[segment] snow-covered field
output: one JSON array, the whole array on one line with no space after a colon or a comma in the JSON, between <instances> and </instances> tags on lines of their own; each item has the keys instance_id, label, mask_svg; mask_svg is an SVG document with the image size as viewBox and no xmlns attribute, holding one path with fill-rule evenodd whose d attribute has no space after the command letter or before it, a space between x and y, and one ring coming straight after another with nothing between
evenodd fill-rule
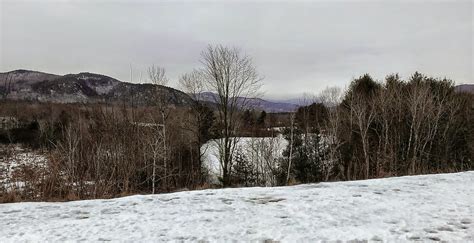
<instances>
[{"instance_id":1,"label":"snow-covered field","mask_svg":"<svg viewBox=\"0 0 474 243\"><path fill-rule=\"evenodd\" d=\"M360 181L311 184L286 187L225 189L194 191L142 196L133 196L109 200L93 200L62 203L17 203L0 205L0 242L33 241L37 242L64 241L166 241L170 240L185 241L227 241L231 240L254 241L274 240L287 242L302 241L331 240L404 241L454 241L465 242L474 241L474 171L461 173L405 177Z\"/></svg>"}]
</instances>

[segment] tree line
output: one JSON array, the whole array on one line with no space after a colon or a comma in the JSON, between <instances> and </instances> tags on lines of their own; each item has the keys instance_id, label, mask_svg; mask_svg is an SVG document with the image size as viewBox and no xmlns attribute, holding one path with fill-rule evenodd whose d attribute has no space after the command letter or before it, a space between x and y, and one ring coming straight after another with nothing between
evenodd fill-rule
<instances>
[{"instance_id":1,"label":"tree line","mask_svg":"<svg viewBox=\"0 0 474 243\"><path fill-rule=\"evenodd\" d=\"M203 145L213 140L217 145L221 171L220 180L222 186L269 186L326 181L366 179L394 176L474 170L474 98L472 94L455 92L453 81L431 77L416 73L404 80L396 74L389 75L382 81L376 81L368 73L351 81L348 89L328 88L297 111L283 114L269 114L255 110L250 99L258 96L262 80L252 60L238 49L219 45L208 47L201 55L201 66L181 76L179 80L181 88L195 100L190 107L171 107L161 95L154 97L155 105L146 107L129 104L40 104L2 101L0 112L19 120L22 126L0 132L0 140L5 144L22 143L44 152L48 157L46 169L33 170L26 168L16 175L18 180L26 182L21 190L0 189L3 200L51 200L103 198L139 193L154 193L213 187L209 183L209 173L204 166ZM165 68L153 65L148 70L148 77L157 89L167 83ZM251 150L250 155L238 150L240 137L254 137L247 149ZM276 150L279 135L288 143L283 151ZM211 104L201 96L205 90L215 93Z\"/></svg>"},{"instance_id":2,"label":"tree line","mask_svg":"<svg viewBox=\"0 0 474 243\"><path fill-rule=\"evenodd\" d=\"M472 94L455 92L453 81L426 76L416 72L407 80L403 80L396 74L387 76L382 82L375 81L368 73L353 80L346 91L331 87L321 93L318 103L299 108L294 117L293 125L285 131L285 136L292 141L285 152L289 159L285 166L291 166L289 176L299 182L312 182L332 180L351 180L431 173L454 172L474 169L474 98Z\"/></svg>"}]
</instances>

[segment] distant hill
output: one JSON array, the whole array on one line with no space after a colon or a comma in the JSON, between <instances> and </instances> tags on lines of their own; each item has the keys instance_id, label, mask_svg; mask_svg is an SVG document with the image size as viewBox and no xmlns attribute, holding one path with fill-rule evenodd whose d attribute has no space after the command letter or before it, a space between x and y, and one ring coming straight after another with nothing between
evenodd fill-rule
<instances>
[{"instance_id":1,"label":"distant hill","mask_svg":"<svg viewBox=\"0 0 474 243\"><path fill-rule=\"evenodd\" d=\"M460 84L462 85L457 85L455 88L456 91L458 92L462 92L473 93L474 95L474 84Z\"/></svg>"},{"instance_id":2,"label":"distant hill","mask_svg":"<svg viewBox=\"0 0 474 243\"><path fill-rule=\"evenodd\" d=\"M192 100L187 94L175 89L163 86L156 86L152 84L137 84L125 82L103 75L84 72L84 73L75 74L59 75L27 70L16 70L10 72L0 73L0 91L1 97L12 100L22 100L46 102L67 103L120 102L126 102L130 104L143 105L150 105L155 103L154 96L155 98L156 87L158 91L158 96L165 97L167 104L178 106L186 106L191 104Z\"/></svg>"},{"instance_id":3,"label":"distant hill","mask_svg":"<svg viewBox=\"0 0 474 243\"><path fill-rule=\"evenodd\" d=\"M248 109L263 110L270 113L287 112L295 111L299 106L298 104L287 103L285 102L270 101L258 98L251 98L247 100ZM217 95L211 92L204 92L199 95L200 100L210 103L215 102ZM238 101L243 104L245 100L244 98L239 98Z\"/></svg>"},{"instance_id":4,"label":"distant hill","mask_svg":"<svg viewBox=\"0 0 474 243\"><path fill-rule=\"evenodd\" d=\"M76 74L59 75L35 71L25 70L16 70L14 71L0 73L0 98L5 98L11 100L20 100L44 102L67 103L126 102L130 104L141 105L150 105L154 104L155 88L158 88L158 96L164 96L169 105L182 106L188 106L193 102L190 96L178 90L169 87L161 86L156 86L152 84L139 84L124 82L105 75L84 72ZM294 100L286 102L282 101L271 101L258 98L253 98L248 100L249 108L259 110L264 110L271 113L295 111L299 106L303 105L300 100ZM215 100L215 94L208 92L201 93L201 99L212 107ZM244 98L238 98L243 104Z\"/></svg>"}]
</instances>

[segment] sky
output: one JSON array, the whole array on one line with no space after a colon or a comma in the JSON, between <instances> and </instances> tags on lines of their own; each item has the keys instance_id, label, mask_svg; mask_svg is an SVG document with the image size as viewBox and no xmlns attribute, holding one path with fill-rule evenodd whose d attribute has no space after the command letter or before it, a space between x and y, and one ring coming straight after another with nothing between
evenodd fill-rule
<instances>
[{"instance_id":1,"label":"sky","mask_svg":"<svg viewBox=\"0 0 474 243\"><path fill-rule=\"evenodd\" d=\"M177 81L181 75L201 66L200 61L201 52L210 44L220 44L237 48L252 58L259 73L264 78L262 90L267 98L292 98L304 93L317 93L328 87L334 86L345 87L352 79L368 73L380 81L388 74L397 73L407 79L415 70L436 77L448 77L458 83L474 83L473 45L474 35L473 14L474 10L473 1L410 1L406 0L366 1L351 0L321 1L145 1L68 0L48 1L0 0L0 72L25 69L61 74L76 73L86 71L107 75L123 81L147 82L146 67L157 65L165 68L172 87L179 87Z\"/></svg>"}]
</instances>

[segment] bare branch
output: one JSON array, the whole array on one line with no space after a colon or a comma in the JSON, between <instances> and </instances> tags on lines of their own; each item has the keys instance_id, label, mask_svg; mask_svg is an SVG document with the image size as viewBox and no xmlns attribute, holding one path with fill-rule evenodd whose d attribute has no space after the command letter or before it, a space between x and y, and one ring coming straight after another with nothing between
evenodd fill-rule
<instances>
[{"instance_id":1,"label":"bare branch","mask_svg":"<svg viewBox=\"0 0 474 243\"><path fill-rule=\"evenodd\" d=\"M168 82L168 78L166 76L166 72L164 68L159 66L152 65L152 66L148 68L148 75L150 80L153 84L158 85L166 86Z\"/></svg>"}]
</instances>

